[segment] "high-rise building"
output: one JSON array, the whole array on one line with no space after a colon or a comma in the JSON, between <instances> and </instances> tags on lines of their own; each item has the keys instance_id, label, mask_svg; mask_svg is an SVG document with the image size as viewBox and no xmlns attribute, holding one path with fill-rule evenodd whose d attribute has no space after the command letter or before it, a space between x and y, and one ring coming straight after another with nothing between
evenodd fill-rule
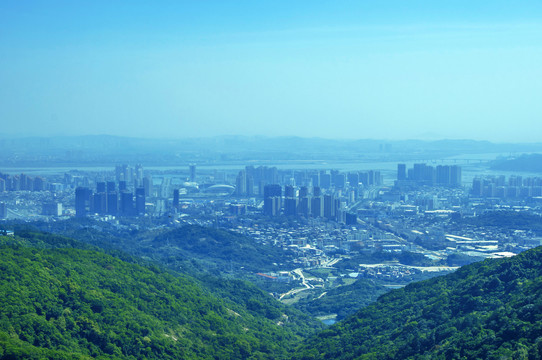
<instances>
[{"instance_id":1,"label":"high-rise building","mask_svg":"<svg viewBox=\"0 0 542 360\"><path fill-rule=\"evenodd\" d=\"M297 215L297 199L295 196L295 190L293 186L289 185L288 184L285 188L284 212L285 215L289 216L293 216Z\"/></svg>"},{"instance_id":2,"label":"high-rise building","mask_svg":"<svg viewBox=\"0 0 542 360\"><path fill-rule=\"evenodd\" d=\"M190 182L195 182L196 180L196 164L190 164L189 167L189 178Z\"/></svg>"},{"instance_id":3,"label":"high-rise building","mask_svg":"<svg viewBox=\"0 0 542 360\"><path fill-rule=\"evenodd\" d=\"M275 216L280 213L281 203L282 189L280 185L276 184L273 184L264 186L264 215Z\"/></svg>"},{"instance_id":4,"label":"high-rise building","mask_svg":"<svg viewBox=\"0 0 542 360\"><path fill-rule=\"evenodd\" d=\"M90 205L91 191L88 187L77 187L75 190L75 203L76 217L84 217L88 214Z\"/></svg>"},{"instance_id":5,"label":"high-rise building","mask_svg":"<svg viewBox=\"0 0 542 360\"><path fill-rule=\"evenodd\" d=\"M108 181L106 185L106 187L107 193L111 193L116 191L116 185L114 181Z\"/></svg>"},{"instance_id":6,"label":"high-rise building","mask_svg":"<svg viewBox=\"0 0 542 360\"><path fill-rule=\"evenodd\" d=\"M179 193L179 189L174 189L173 194L173 205L172 203L173 208L178 209L179 209L180 198Z\"/></svg>"},{"instance_id":7,"label":"high-rise building","mask_svg":"<svg viewBox=\"0 0 542 360\"><path fill-rule=\"evenodd\" d=\"M18 191L23 190L21 187L21 183L20 178L18 175L14 175L16 176L11 177L11 183L10 190L13 191Z\"/></svg>"},{"instance_id":8,"label":"high-rise building","mask_svg":"<svg viewBox=\"0 0 542 360\"><path fill-rule=\"evenodd\" d=\"M134 177L138 184L141 184L142 180L143 180L144 174L143 168L141 164L137 164L135 167Z\"/></svg>"},{"instance_id":9,"label":"high-rise building","mask_svg":"<svg viewBox=\"0 0 542 360\"><path fill-rule=\"evenodd\" d=\"M324 195L324 217L331 220L335 219L336 213L336 211L335 206L336 208L335 200L334 196L331 194L328 194Z\"/></svg>"},{"instance_id":10,"label":"high-rise building","mask_svg":"<svg viewBox=\"0 0 542 360\"><path fill-rule=\"evenodd\" d=\"M131 183L134 179L133 172L134 172L132 168L127 165L117 165L115 169L116 179L118 181L126 181L127 183Z\"/></svg>"},{"instance_id":11,"label":"high-rise building","mask_svg":"<svg viewBox=\"0 0 542 360\"><path fill-rule=\"evenodd\" d=\"M143 184L142 184L145 191L145 196L152 196L153 192L153 181L151 176L149 175L148 175L144 177L142 181Z\"/></svg>"},{"instance_id":12,"label":"high-rise building","mask_svg":"<svg viewBox=\"0 0 542 360\"><path fill-rule=\"evenodd\" d=\"M295 197L295 188L291 185L287 185L286 187L285 185L285 190L284 194L285 198L288 198Z\"/></svg>"},{"instance_id":13,"label":"high-rise building","mask_svg":"<svg viewBox=\"0 0 542 360\"><path fill-rule=\"evenodd\" d=\"M323 217L324 213L324 202L323 198L319 193L318 195L314 195L311 199L311 216L316 217Z\"/></svg>"},{"instance_id":14,"label":"high-rise building","mask_svg":"<svg viewBox=\"0 0 542 360\"><path fill-rule=\"evenodd\" d=\"M236 187L235 192L237 196L242 196L246 195L247 190L246 189L247 181L246 176L246 172L245 170L241 170L238 174L236 180Z\"/></svg>"},{"instance_id":15,"label":"high-rise building","mask_svg":"<svg viewBox=\"0 0 542 360\"><path fill-rule=\"evenodd\" d=\"M352 173L348 173L347 177L347 181L348 181L350 187L357 187L359 184L359 173L355 172L350 172Z\"/></svg>"},{"instance_id":16,"label":"high-rise building","mask_svg":"<svg viewBox=\"0 0 542 360\"><path fill-rule=\"evenodd\" d=\"M135 210L134 205L133 195L131 192L127 191L122 191L120 195L121 195L120 200L121 200L120 207L120 211L123 216L130 216L134 215Z\"/></svg>"},{"instance_id":17,"label":"high-rise building","mask_svg":"<svg viewBox=\"0 0 542 360\"><path fill-rule=\"evenodd\" d=\"M107 210L107 194L104 192L98 192L100 193L95 193L92 198L92 203L91 212L103 215L104 214L106 214Z\"/></svg>"},{"instance_id":18,"label":"high-rise building","mask_svg":"<svg viewBox=\"0 0 542 360\"><path fill-rule=\"evenodd\" d=\"M126 180L124 178L123 166L121 165L116 165L115 170L115 175L116 181L122 181Z\"/></svg>"},{"instance_id":19,"label":"high-rise building","mask_svg":"<svg viewBox=\"0 0 542 360\"><path fill-rule=\"evenodd\" d=\"M307 186L303 186L299 189L298 210L298 214L303 216L305 217L309 217L311 209L311 205L308 188Z\"/></svg>"},{"instance_id":20,"label":"high-rise building","mask_svg":"<svg viewBox=\"0 0 542 360\"><path fill-rule=\"evenodd\" d=\"M114 192L108 192L107 195L107 209L106 213L110 215L117 215L118 213L118 196L117 192L113 191Z\"/></svg>"},{"instance_id":21,"label":"high-rise building","mask_svg":"<svg viewBox=\"0 0 542 360\"><path fill-rule=\"evenodd\" d=\"M278 183L279 178L278 175L278 169L275 167L263 167L262 169L264 181L268 184L274 184Z\"/></svg>"},{"instance_id":22,"label":"high-rise building","mask_svg":"<svg viewBox=\"0 0 542 360\"><path fill-rule=\"evenodd\" d=\"M106 182L101 181L96 183L96 192L99 193L105 193L106 191Z\"/></svg>"},{"instance_id":23,"label":"high-rise building","mask_svg":"<svg viewBox=\"0 0 542 360\"><path fill-rule=\"evenodd\" d=\"M404 181L402 180L407 180L406 164L398 164L397 167L397 180Z\"/></svg>"},{"instance_id":24,"label":"high-rise building","mask_svg":"<svg viewBox=\"0 0 542 360\"><path fill-rule=\"evenodd\" d=\"M252 176L248 175L247 174L246 183L246 195L249 196L254 196L254 179Z\"/></svg>"},{"instance_id":25,"label":"high-rise building","mask_svg":"<svg viewBox=\"0 0 542 360\"><path fill-rule=\"evenodd\" d=\"M25 190L29 190L28 187L28 176L25 174L23 173L22 172L18 178L19 182L19 190L23 191Z\"/></svg>"},{"instance_id":26,"label":"high-rise building","mask_svg":"<svg viewBox=\"0 0 542 360\"><path fill-rule=\"evenodd\" d=\"M320 174L318 173L314 173L316 174L312 174L311 177L312 186L315 187L319 187L320 185Z\"/></svg>"},{"instance_id":27,"label":"high-rise building","mask_svg":"<svg viewBox=\"0 0 542 360\"><path fill-rule=\"evenodd\" d=\"M458 187L462 185L462 171L461 167L457 165L453 165L450 169L450 185L456 187Z\"/></svg>"},{"instance_id":28,"label":"high-rise building","mask_svg":"<svg viewBox=\"0 0 542 360\"><path fill-rule=\"evenodd\" d=\"M322 195L321 188L317 186L314 186L313 189L313 195L314 197L318 197Z\"/></svg>"},{"instance_id":29,"label":"high-rise building","mask_svg":"<svg viewBox=\"0 0 542 360\"><path fill-rule=\"evenodd\" d=\"M145 200L146 202L145 193L145 188L141 187L140 188L136 188L135 194L136 200L136 214L139 215L144 215L145 213Z\"/></svg>"},{"instance_id":30,"label":"high-rise building","mask_svg":"<svg viewBox=\"0 0 542 360\"><path fill-rule=\"evenodd\" d=\"M7 204L3 203L5 202L0 202L0 219L6 219L7 217L8 209Z\"/></svg>"},{"instance_id":31,"label":"high-rise building","mask_svg":"<svg viewBox=\"0 0 542 360\"><path fill-rule=\"evenodd\" d=\"M446 165L438 165L436 168L436 184L442 186L449 186L451 183L451 179L450 166Z\"/></svg>"},{"instance_id":32,"label":"high-rise building","mask_svg":"<svg viewBox=\"0 0 542 360\"><path fill-rule=\"evenodd\" d=\"M359 180L363 185L364 187L368 187L370 185L369 182L369 173L367 172L360 172L359 175Z\"/></svg>"},{"instance_id":33,"label":"high-rise building","mask_svg":"<svg viewBox=\"0 0 542 360\"><path fill-rule=\"evenodd\" d=\"M320 187L325 189L329 189L331 186L331 175L326 173L320 173Z\"/></svg>"},{"instance_id":34,"label":"high-rise building","mask_svg":"<svg viewBox=\"0 0 542 360\"><path fill-rule=\"evenodd\" d=\"M472 190L471 192L473 196L478 197L483 195L483 190L484 188L482 179L478 178L474 178L473 181Z\"/></svg>"},{"instance_id":35,"label":"high-rise building","mask_svg":"<svg viewBox=\"0 0 542 360\"><path fill-rule=\"evenodd\" d=\"M334 177L333 182L336 189L344 189L346 186L346 178L345 174L338 173L334 175Z\"/></svg>"},{"instance_id":36,"label":"high-rise building","mask_svg":"<svg viewBox=\"0 0 542 360\"><path fill-rule=\"evenodd\" d=\"M33 183L33 187L32 185L33 191L44 191L46 188L46 182L44 178L37 176L39 177L34 178Z\"/></svg>"},{"instance_id":37,"label":"high-rise building","mask_svg":"<svg viewBox=\"0 0 542 360\"><path fill-rule=\"evenodd\" d=\"M42 214L48 216L61 216L62 214L62 204L57 202L50 202L42 204Z\"/></svg>"}]
</instances>

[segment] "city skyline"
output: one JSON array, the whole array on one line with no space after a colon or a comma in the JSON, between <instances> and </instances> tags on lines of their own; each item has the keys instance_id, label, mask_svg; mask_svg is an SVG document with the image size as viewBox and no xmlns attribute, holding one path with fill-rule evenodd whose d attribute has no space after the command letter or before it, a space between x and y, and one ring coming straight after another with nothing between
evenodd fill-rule
<instances>
[{"instance_id":1,"label":"city skyline","mask_svg":"<svg viewBox=\"0 0 542 360\"><path fill-rule=\"evenodd\" d=\"M61 1L46 2L0 3L0 117L3 121L0 133L7 136L94 135L101 134L132 137L167 138L205 137L226 135L315 137L339 139L471 139L501 142L535 142L541 127L542 106L535 95L541 92L542 27L539 23L542 5L534 1L522 2L521 6L504 2L455 2L451 5L421 1L378 4L307 2L265 4L209 2L162 2L160 6L145 2L111 4L99 1L84 5Z\"/></svg>"}]
</instances>

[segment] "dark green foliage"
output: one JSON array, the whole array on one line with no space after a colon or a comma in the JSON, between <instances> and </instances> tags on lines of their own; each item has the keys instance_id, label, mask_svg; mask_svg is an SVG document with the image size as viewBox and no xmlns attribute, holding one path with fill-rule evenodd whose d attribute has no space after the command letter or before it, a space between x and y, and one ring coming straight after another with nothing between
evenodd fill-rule
<instances>
[{"instance_id":1,"label":"dark green foliage","mask_svg":"<svg viewBox=\"0 0 542 360\"><path fill-rule=\"evenodd\" d=\"M435 265L434 261L423 255L423 254L406 251L398 252L387 252L380 251L368 254L364 253L357 254L347 259L343 259L334 266L341 270L345 270L350 269L354 271L357 269L359 264L371 264L384 263L396 261L404 265L421 266L428 266Z\"/></svg>"},{"instance_id":2,"label":"dark green foliage","mask_svg":"<svg viewBox=\"0 0 542 360\"><path fill-rule=\"evenodd\" d=\"M449 266L462 266L470 264L476 262L481 261L484 259L482 257L478 257L470 256L466 254L458 252L457 253L453 253L447 256L446 263Z\"/></svg>"},{"instance_id":3,"label":"dark green foliage","mask_svg":"<svg viewBox=\"0 0 542 360\"><path fill-rule=\"evenodd\" d=\"M542 359L542 247L518 255L509 259L489 260L465 266L452 274L408 285L404 288L392 291L381 296L377 302L361 310L354 315L311 338L298 349L292 359Z\"/></svg>"},{"instance_id":4,"label":"dark green foliage","mask_svg":"<svg viewBox=\"0 0 542 360\"><path fill-rule=\"evenodd\" d=\"M338 321L375 301L381 295L389 290L385 287L377 284L373 281L365 279L360 279L350 285L345 285L337 287L326 292L326 294L320 297L324 290L315 298L304 298L294 304L297 309L315 316L319 316L331 314L337 314Z\"/></svg>"},{"instance_id":5,"label":"dark green foliage","mask_svg":"<svg viewBox=\"0 0 542 360\"><path fill-rule=\"evenodd\" d=\"M216 297L230 301L229 307L246 311L255 316L261 316L255 311L247 308L247 300L255 298L265 305L267 314L281 312L290 320L282 325L303 336L314 332L323 327L320 322L305 315L293 308L284 305L248 282L232 279L231 276L240 276L239 272L230 273L230 267L240 267L242 263L254 263L260 261L252 251L250 259L239 254L234 261L221 262L219 258L213 262L211 257L204 253L188 252L178 246L153 246L156 235L149 231L134 231L128 235L125 230L117 230L107 223L99 223L90 219L74 219L53 224L33 224L36 226L76 236L78 241L65 236L42 233L32 227L18 228L17 234L25 237L9 240L22 245L43 248L71 247L85 249L99 249L122 260L142 265L150 266L151 262L143 260L140 256L151 259L164 266L189 276L198 282L198 284ZM269 249L272 254L285 255L282 250L271 247L264 247L254 243L250 238L224 231L193 226L183 228L192 237L205 235L214 237L225 242L218 247L228 246L248 248L251 252L255 247L264 254ZM220 277L221 273L216 267L226 268L227 277ZM240 274L248 274L247 278L256 277L245 271ZM182 242L181 238L175 237L175 242ZM167 239L166 244L171 244ZM130 256L126 252L135 255ZM179 235L177 231L172 232Z\"/></svg>"},{"instance_id":6,"label":"dark green foliage","mask_svg":"<svg viewBox=\"0 0 542 360\"><path fill-rule=\"evenodd\" d=\"M263 245L256 242L251 238L223 230L193 226L186 226L181 228L169 231L158 236L153 240L152 245L155 251L167 251L179 258L194 258L209 263L223 271L236 270L243 268L251 272L260 272L279 269L275 263L283 263L289 261L288 253L280 248L270 245Z\"/></svg>"},{"instance_id":7,"label":"dark green foliage","mask_svg":"<svg viewBox=\"0 0 542 360\"><path fill-rule=\"evenodd\" d=\"M266 316L255 316L236 304L213 297L188 278L172 275L158 268L131 264L96 251L69 248L59 249L40 249L22 246L31 240L1 237L0 254L0 359L28 358L33 359L53 358L58 359L116 358L135 359L147 358L166 359L209 359L280 358L284 356L288 347L299 338L285 325L288 321L284 315L255 297L253 302ZM52 244L62 240L57 238Z\"/></svg>"}]
</instances>

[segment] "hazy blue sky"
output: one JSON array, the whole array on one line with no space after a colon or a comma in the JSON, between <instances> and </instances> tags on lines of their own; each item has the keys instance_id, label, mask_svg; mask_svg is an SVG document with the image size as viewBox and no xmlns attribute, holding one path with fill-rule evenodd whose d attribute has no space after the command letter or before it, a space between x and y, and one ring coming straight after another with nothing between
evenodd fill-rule
<instances>
[{"instance_id":1,"label":"hazy blue sky","mask_svg":"<svg viewBox=\"0 0 542 360\"><path fill-rule=\"evenodd\" d=\"M189 137L223 135L293 135L305 137L398 139L411 138L470 138L497 141L542 141L542 1L225 1L56 1L52 0L36 1L2 0L0 6L0 133L42 135L104 134L152 137Z\"/></svg>"}]
</instances>

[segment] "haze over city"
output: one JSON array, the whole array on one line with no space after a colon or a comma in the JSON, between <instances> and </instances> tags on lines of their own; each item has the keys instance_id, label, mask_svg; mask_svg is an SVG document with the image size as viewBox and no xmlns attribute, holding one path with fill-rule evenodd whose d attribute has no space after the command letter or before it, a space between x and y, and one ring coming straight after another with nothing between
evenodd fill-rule
<instances>
[{"instance_id":1,"label":"haze over city","mask_svg":"<svg viewBox=\"0 0 542 360\"><path fill-rule=\"evenodd\" d=\"M542 26L539 21L542 10L541 2L462 1L447 5L428 1L342 2L277 1L264 3L208 1L203 2L181 1L112 3L103 1L76 3L68 1L41 1L19 2L4 1L0 5L0 134L11 136L34 136L103 134L136 137L201 137L223 135L252 135L348 138L407 139L468 138L500 142L539 141L542 105L537 96L542 91Z\"/></svg>"}]
</instances>

